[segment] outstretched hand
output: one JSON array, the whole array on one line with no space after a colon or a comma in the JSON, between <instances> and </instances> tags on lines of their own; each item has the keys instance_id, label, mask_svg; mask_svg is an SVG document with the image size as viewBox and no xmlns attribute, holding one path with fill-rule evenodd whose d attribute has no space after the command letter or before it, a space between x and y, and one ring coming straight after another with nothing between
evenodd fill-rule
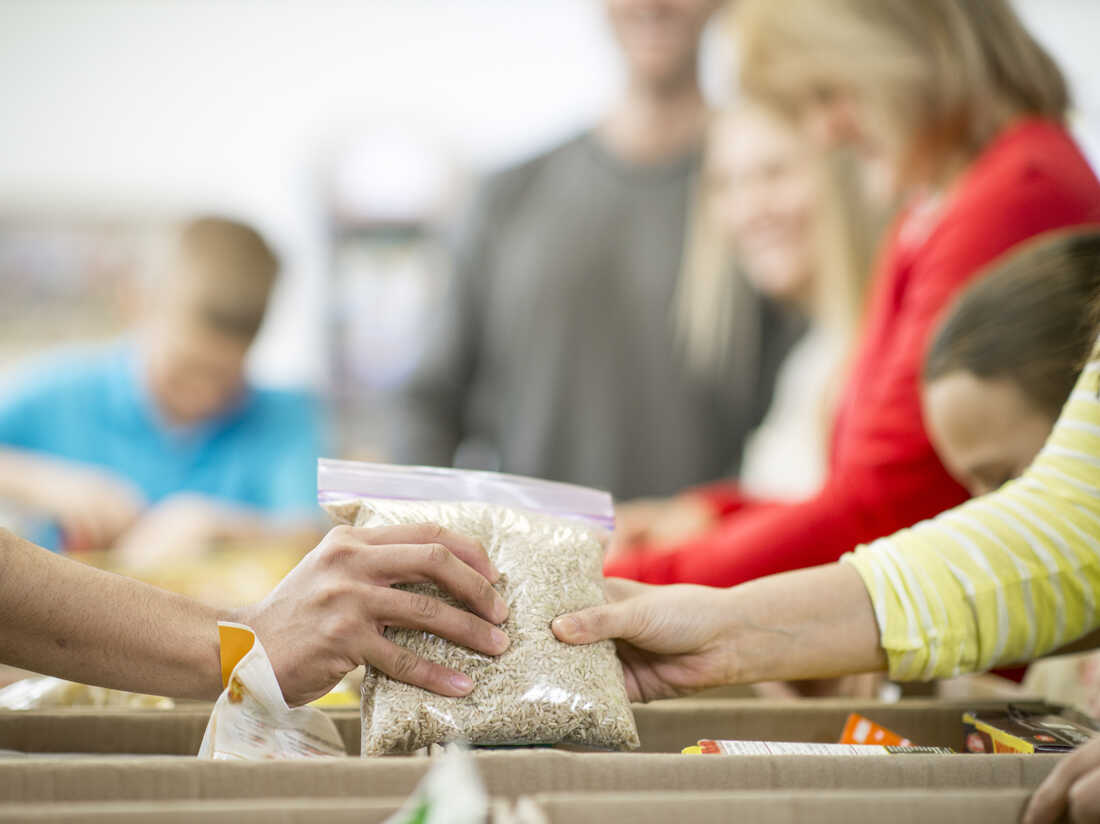
<instances>
[{"instance_id":1,"label":"outstretched hand","mask_svg":"<svg viewBox=\"0 0 1100 824\"><path fill-rule=\"evenodd\" d=\"M727 629L729 591L692 585L651 586L621 579L610 578L605 585L609 603L556 618L552 624L553 633L564 643L585 644L615 638L623 667L630 700L645 701L678 696L710 687L733 683L735 679L732 650Z\"/></svg>"},{"instance_id":2,"label":"outstretched hand","mask_svg":"<svg viewBox=\"0 0 1100 824\"><path fill-rule=\"evenodd\" d=\"M465 696L474 686L466 675L420 658L383 636L388 625L423 630L488 655L499 655L510 645L507 636L495 626L507 619L509 608L491 584L501 577L478 542L432 524L372 528L337 526L263 601L232 616L254 629L265 647L289 705L300 705L323 695L358 665L370 664L393 678L448 696ZM432 582L467 605L472 612L457 608L429 596L393 588L393 584Z\"/></svg>"}]
</instances>

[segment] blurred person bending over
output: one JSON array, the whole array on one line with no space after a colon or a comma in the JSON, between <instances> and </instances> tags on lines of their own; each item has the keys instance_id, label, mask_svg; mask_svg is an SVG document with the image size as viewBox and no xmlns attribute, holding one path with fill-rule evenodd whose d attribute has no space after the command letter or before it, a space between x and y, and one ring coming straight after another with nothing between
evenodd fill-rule
<instances>
[{"instance_id":1,"label":"blurred person bending over","mask_svg":"<svg viewBox=\"0 0 1100 824\"><path fill-rule=\"evenodd\" d=\"M699 88L697 70L701 34L718 0L606 0L607 15L627 64L626 93L597 126L527 162L490 177L470 213L457 255L454 284L423 361L398 398L390 456L399 461L494 469L607 488L620 498L661 494L737 471L744 439L767 407L777 367L799 326L759 295L749 295L742 310L753 322L738 325L729 371L717 377L693 374L676 339L673 309L708 111Z\"/></svg>"},{"instance_id":2,"label":"blurred person bending over","mask_svg":"<svg viewBox=\"0 0 1100 824\"><path fill-rule=\"evenodd\" d=\"M0 401L0 495L56 524L59 532L45 542L69 550L119 548L124 565L138 565L196 550L216 539L268 537L315 528L315 466L322 436L318 409L307 395L251 387L245 376L245 358L262 322L279 263L259 233L244 224L216 217L204 217L187 222L174 234L170 249L155 263L142 319L131 338L105 348L46 357L31 364Z\"/></svg>"}]
</instances>

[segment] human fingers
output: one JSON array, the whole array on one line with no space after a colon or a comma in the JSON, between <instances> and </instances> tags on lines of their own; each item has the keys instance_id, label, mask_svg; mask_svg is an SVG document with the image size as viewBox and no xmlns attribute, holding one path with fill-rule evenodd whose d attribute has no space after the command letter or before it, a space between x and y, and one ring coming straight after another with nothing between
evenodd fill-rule
<instances>
[{"instance_id":1,"label":"human fingers","mask_svg":"<svg viewBox=\"0 0 1100 824\"><path fill-rule=\"evenodd\" d=\"M58 527L61 533L66 551L83 551L95 548L95 532L91 522L84 512L74 507L64 512L58 513L54 516Z\"/></svg>"},{"instance_id":2,"label":"human fingers","mask_svg":"<svg viewBox=\"0 0 1100 824\"><path fill-rule=\"evenodd\" d=\"M1084 824L1100 821L1100 769L1094 769L1077 780L1068 791L1068 819L1075 824Z\"/></svg>"},{"instance_id":3,"label":"human fingers","mask_svg":"<svg viewBox=\"0 0 1100 824\"><path fill-rule=\"evenodd\" d=\"M391 545L370 548L369 572L387 586L399 583L413 583L430 581L456 597L488 621L498 624L507 619L509 612L506 602L487 579L456 556L442 543L431 544Z\"/></svg>"},{"instance_id":4,"label":"human fingers","mask_svg":"<svg viewBox=\"0 0 1100 824\"><path fill-rule=\"evenodd\" d=\"M392 588L376 588L367 606L372 618L387 625L425 631L488 655L499 655L507 649L510 643L508 636L501 630L472 613L451 606L438 599L422 593L413 593Z\"/></svg>"},{"instance_id":5,"label":"human fingers","mask_svg":"<svg viewBox=\"0 0 1100 824\"><path fill-rule=\"evenodd\" d=\"M1100 766L1100 739L1096 739L1063 759L1047 777L1033 795L1023 818L1023 824L1053 824L1065 812L1071 788L1080 777Z\"/></svg>"},{"instance_id":6,"label":"human fingers","mask_svg":"<svg viewBox=\"0 0 1100 824\"><path fill-rule=\"evenodd\" d=\"M472 680L463 673L439 665L418 656L378 634L372 636L365 642L364 661L392 678L445 696L460 697L469 693L474 686Z\"/></svg>"},{"instance_id":7,"label":"human fingers","mask_svg":"<svg viewBox=\"0 0 1100 824\"><path fill-rule=\"evenodd\" d=\"M478 541L447 529L437 523L395 525L373 528L349 527L353 535L368 544L374 545L393 544L442 544L457 557L493 583L499 579L500 573L491 562L483 546Z\"/></svg>"},{"instance_id":8,"label":"human fingers","mask_svg":"<svg viewBox=\"0 0 1100 824\"><path fill-rule=\"evenodd\" d=\"M97 524L99 531L99 538L104 546L112 544L121 536L138 520L141 511L139 502L127 495L105 495L98 505L98 513Z\"/></svg>"},{"instance_id":9,"label":"human fingers","mask_svg":"<svg viewBox=\"0 0 1100 824\"><path fill-rule=\"evenodd\" d=\"M126 508L110 494L91 493L83 496L73 496L59 518L70 544L85 549L103 549L113 544L131 524L133 519Z\"/></svg>"},{"instance_id":10,"label":"human fingers","mask_svg":"<svg viewBox=\"0 0 1100 824\"><path fill-rule=\"evenodd\" d=\"M559 616L551 622L552 631L559 640L572 644L589 644L608 639L628 637L635 632L635 625L638 619L636 601L626 600L602 605Z\"/></svg>"},{"instance_id":11,"label":"human fingers","mask_svg":"<svg viewBox=\"0 0 1100 824\"><path fill-rule=\"evenodd\" d=\"M650 585L624 578L609 577L604 580L604 592L609 601L619 601L636 596L652 588Z\"/></svg>"}]
</instances>

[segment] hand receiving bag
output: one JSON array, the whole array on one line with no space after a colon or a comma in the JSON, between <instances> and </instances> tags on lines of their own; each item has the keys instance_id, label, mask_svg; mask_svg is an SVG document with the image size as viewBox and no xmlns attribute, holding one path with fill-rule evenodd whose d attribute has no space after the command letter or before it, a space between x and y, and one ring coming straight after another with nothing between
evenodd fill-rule
<instances>
[{"instance_id":1,"label":"hand receiving bag","mask_svg":"<svg viewBox=\"0 0 1100 824\"><path fill-rule=\"evenodd\" d=\"M512 641L508 651L497 657L482 655L425 632L391 627L385 631L388 638L419 656L466 673L476 682L473 692L462 698L444 697L391 679L369 667L362 691L363 755L411 751L439 742L463 740L476 745L574 744L611 749L638 747L637 729L626 695L622 670L611 642L576 647L557 641L549 626L557 615L605 603L602 585L603 546L614 523L611 495L586 488L491 473L320 461L318 486L321 501L336 522L366 527L432 522L480 541L502 576L496 587L511 610L503 628ZM401 587L463 606L429 583Z\"/></svg>"}]
</instances>

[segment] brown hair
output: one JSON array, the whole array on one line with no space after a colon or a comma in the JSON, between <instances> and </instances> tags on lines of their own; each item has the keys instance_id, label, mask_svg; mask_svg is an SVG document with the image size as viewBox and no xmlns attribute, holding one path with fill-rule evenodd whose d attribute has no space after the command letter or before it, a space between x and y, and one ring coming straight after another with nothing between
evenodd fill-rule
<instances>
[{"instance_id":1,"label":"brown hair","mask_svg":"<svg viewBox=\"0 0 1100 824\"><path fill-rule=\"evenodd\" d=\"M204 325L218 332L251 341L262 325L268 301L279 267L278 259L261 235L253 228L241 222L217 216L204 216L187 221L181 226L176 239L173 259L174 275L178 280L174 297Z\"/></svg>"},{"instance_id":2,"label":"brown hair","mask_svg":"<svg viewBox=\"0 0 1100 824\"><path fill-rule=\"evenodd\" d=\"M1053 59L1025 28L1007 0L742 0L738 21L741 34L741 83L749 93L793 115L803 111L811 100L840 93L852 95L861 102L889 140L903 178L920 172L927 179L947 174L950 166L973 156L1012 119L1025 113L1063 120L1070 103L1065 79Z\"/></svg>"},{"instance_id":3,"label":"brown hair","mask_svg":"<svg viewBox=\"0 0 1100 824\"><path fill-rule=\"evenodd\" d=\"M1093 229L1052 232L1023 244L996 263L961 294L938 329L925 360L923 377L926 384L956 372L967 372L984 379L1010 379L1037 408L1055 419L1066 401L1095 339L1091 308L1100 291L1100 228Z\"/></svg>"}]
</instances>

